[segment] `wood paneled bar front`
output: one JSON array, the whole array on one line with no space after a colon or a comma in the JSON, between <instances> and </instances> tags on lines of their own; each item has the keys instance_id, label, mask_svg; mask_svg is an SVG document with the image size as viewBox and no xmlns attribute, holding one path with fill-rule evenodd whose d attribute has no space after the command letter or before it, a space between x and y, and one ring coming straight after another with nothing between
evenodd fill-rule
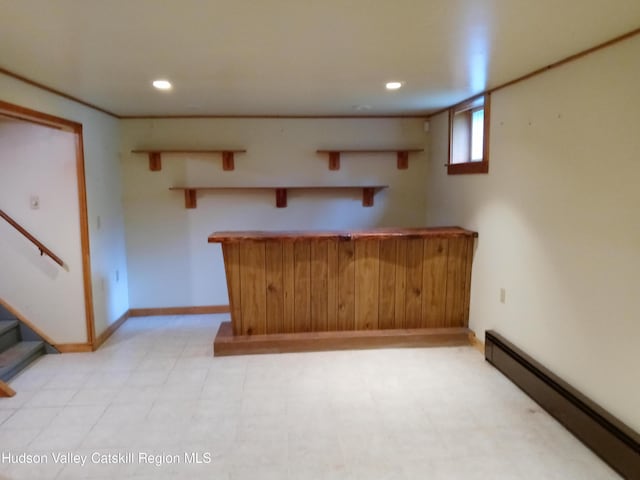
<instances>
[{"instance_id":1,"label":"wood paneled bar front","mask_svg":"<svg viewBox=\"0 0 640 480\"><path fill-rule=\"evenodd\" d=\"M215 232L207 241L222 244L232 321L222 324L214 343L214 355L222 355L381 347L468 344L470 332L468 323L471 271L474 243L477 233L457 227L433 228L390 228L361 231Z\"/></svg>"}]
</instances>

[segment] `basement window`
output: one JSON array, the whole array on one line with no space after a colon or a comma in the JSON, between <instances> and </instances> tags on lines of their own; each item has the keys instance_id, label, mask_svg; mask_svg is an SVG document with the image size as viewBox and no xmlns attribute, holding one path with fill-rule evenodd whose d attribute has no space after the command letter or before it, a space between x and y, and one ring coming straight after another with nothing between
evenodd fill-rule
<instances>
[{"instance_id":1,"label":"basement window","mask_svg":"<svg viewBox=\"0 0 640 480\"><path fill-rule=\"evenodd\" d=\"M489 103L491 97L487 94L473 99L451 108L449 112L449 149L448 174L463 174L488 173L489 133L489 114L490 110Z\"/></svg>"}]
</instances>

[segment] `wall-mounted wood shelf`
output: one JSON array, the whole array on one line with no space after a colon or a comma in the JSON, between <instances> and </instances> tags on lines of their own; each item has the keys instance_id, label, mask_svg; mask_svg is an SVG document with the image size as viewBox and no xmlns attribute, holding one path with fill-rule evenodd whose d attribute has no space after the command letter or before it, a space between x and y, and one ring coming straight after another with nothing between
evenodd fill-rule
<instances>
[{"instance_id":1,"label":"wall-mounted wood shelf","mask_svg":"<svg viewBox=\"0 0 640 480\"><path fill-rule=\"evenodd\" d=\"M397 160L397 169L408 169L408 161L409 153L423 152L423 149L330 149L321 149L316 152L329 155L329 170L340 170L340 160L341 154L367 154L390 153L395 153Z\"/></svg>"},{"instance_id":2,"label":"wall-mounted wood shelf","mask_svg":"<svg viewBox=\"0 0 640 480\"><path fill-rule=\"evenodd\" d=\"M350 186L271 186L229 187L185 187L181 186L169 187L173 191L184 191L185 201L185 208L189 209L193 209L197 207L197 191L217 191L240 190L275 190L276 208L287 208L287 192L290 190L307 190L311 191L318 190L354 190L358 189L362 190L362 203L364 207L369 207L373 206L375 193L383 189L388 188L388 185L354 185Z\"/></svg>"},{"instance_id":3,"label":"wall-mounted wood shelf","mask_svg":"<svg viewBox=\"0 0 640 480\"><path fill-rule=\"evenodd\" d=\"M199 154L220 153L222 157L222 169L226 171L234 170L234 154L239 153L246 153L246 150L242 149L205 149L193 150L185 149L179 150L173 149L140 149L138 150L132 150L131 153L141 153L148 154L149 162L149 169L152 171L160 171L162 168L161 156L163 153L170 154Z\"/></svg>"}]
</instances>

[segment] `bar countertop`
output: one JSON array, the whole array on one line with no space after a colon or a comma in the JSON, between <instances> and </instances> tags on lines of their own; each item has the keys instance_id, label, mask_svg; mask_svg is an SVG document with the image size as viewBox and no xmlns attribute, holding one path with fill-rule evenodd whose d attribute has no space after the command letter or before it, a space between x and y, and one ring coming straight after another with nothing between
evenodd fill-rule
<instances>
[{"instance_id":1,"label":"bar countertop","mask_svg":"<svg viewBox=\"0 0 640 480\"><path fill-rule=\"evenodd\" d=\"M414 238L437 237L478 237L477 232L464 229L460 227L421 227L419 228L377 228L362 230L316 231L312 230L296 231L225 231L215 232L208 237L208 243L230 243L246 241L257 241L270 240L293 241L297 239L330 239L345 240L371 239Z\"/></svg>"}]
</instances>

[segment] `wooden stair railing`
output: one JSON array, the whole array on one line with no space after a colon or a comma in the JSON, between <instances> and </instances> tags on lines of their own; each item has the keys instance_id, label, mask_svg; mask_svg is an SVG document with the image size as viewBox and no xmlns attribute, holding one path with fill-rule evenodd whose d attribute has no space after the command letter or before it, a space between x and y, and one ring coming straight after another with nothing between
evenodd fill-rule
<instances>
[{"instance_id":1,"label":"wooden stair railing","mask_svg":"<svg viewBox=\"0 0 640 480\"><path fill-rule=\"evenodd\" d=\"M10 397L14 396L16 392L12 389L9 385L2 381L0 381L0 398L3 398Z\"/></svg>"},{"instance_id":2,"label":"wooden stair railing","mask_svg":"<svg viewBox=\"0 0 640 480\"><path fill-rule=\"evenodd\" d=\"M49 249L32 235L12 218L2 210L0 208L0 216L5 220L36 246L39 250L41 255L46 255L59 265L64 268L66 268L64 262L56 255Z\"/></svg>"}]
</instances>

